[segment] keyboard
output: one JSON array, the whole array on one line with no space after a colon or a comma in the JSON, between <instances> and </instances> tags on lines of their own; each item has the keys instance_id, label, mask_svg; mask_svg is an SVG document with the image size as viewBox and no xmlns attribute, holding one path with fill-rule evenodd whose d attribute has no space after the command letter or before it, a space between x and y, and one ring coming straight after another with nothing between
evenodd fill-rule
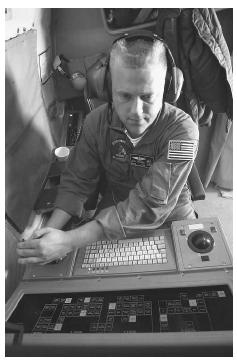
<instances>
[{"instance_id":1,"label":"keyboard","mask_svg":"<svg viewBox=\"0 0 237 363\"><path fill-rule=\"evenodd\" d=\"M113 266L119 266L139 264L167 263L166 246L164 242L164 236L150 237L128 240L130 241L110 241L112 242L105 241L99 241L91 245L86 247L86 251L83 263L82 268L94 269L97 268Z\"/></svg>"},{"instance_id":2,"label":"keyboard","mask_svg":"<svg viewBox=\"0 0 237 363\"><path fill-rule=\"evenodd\" d=\"M170 230L157 230L160 231L153 235L136 238L120 240L106 241L98 241L87 246L80 250L75 265L73 275L87 275L116 273L149 272L157 272L157 270L164 271L176 269L176 266L172 249Z\"/></svg>"}]
</instances>

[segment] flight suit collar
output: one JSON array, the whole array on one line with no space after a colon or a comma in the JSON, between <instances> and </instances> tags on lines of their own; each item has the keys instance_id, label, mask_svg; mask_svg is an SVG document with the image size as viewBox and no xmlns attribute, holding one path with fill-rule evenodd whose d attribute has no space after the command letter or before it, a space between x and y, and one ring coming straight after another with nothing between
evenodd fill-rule
<instances>
[{"instance_id":1,"label":"flight suit collar","mask_svg":"<svg viewBox=\"0 0 237 363\"><path fill-rule=\"evenodd\" d=\"M158 125L160 120L163 118L164 108L164 103L161 109L152 125L149 128L147 132L142 139L143 144L148 144L152 142L153 140L157 138L157 131L159 131ZM109 125L109 128L122 134L125 135L125 128L118 115L114 108L112 108L111 111L111 121Z\"/></svg>"}]
</instances>

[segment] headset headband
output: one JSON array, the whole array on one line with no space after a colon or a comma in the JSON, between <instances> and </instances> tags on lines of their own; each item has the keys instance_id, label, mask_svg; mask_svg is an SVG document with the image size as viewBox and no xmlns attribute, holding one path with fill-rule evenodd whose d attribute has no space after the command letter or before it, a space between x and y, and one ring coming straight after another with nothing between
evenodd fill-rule
<instances>
[{"instance_id":1,"label":"headset headband","mask_svg":"<svg viewBox=\"0 0 237 363\"><path fill-rule=\"evenodd\" d=\"M133 41L139 39L143 39L149 41L154 42L158 40L162 42L166 49L168 53L170 60L171 66L172 68L176 67L174 59L172 54L168 46L164 40L157 35L157 34L147 30L143 30L141 31L135 31L131 33L125 33L118 38L113 41L112 45L113 45L120 40L124 39L127 41Z\"/></svg>"},{"instance_id":2,"label":"headset headband","mask_svg":"<svg viewBox=\"0 0 237 363\"><path fill-rule=\"evenodd\" d=\"M87 73L87 81L90 97L93 97L105 100L109 100L109 103L112 99L111 91L111 81L109 69L109 61L110 55L100 58L90 69ZM138 39L142 39L147 40L153 42L160 40L166 49L166 53L168 62L167 63L170 71L167 78L166 83L168 87L165 94L165 99L167 99L172 103L176 101L178 93L179 85L177 81L177 70L174 59L170 50L168 46L163 39L156 34L150 31L144 30L130 33L126 33L122 35L118 38L113 41L112 45L122 39L126 39L128 41L132 41Z\"/></svg>"},{"instance_id":3,"label":"headset headband","mask_svg":"<svg viewBox=\"0 0 237 363\"><path fill-rule=\"evenodd\" d=\"M147 30L142 30L144 31L136 31L129 33L125 33L119 37L114 40L112 44L113 44L122 39L130 40L143 39L152 41L161 40L163 43L164 41L158 35L152 32Z\"/></svg>"}]
</instances>

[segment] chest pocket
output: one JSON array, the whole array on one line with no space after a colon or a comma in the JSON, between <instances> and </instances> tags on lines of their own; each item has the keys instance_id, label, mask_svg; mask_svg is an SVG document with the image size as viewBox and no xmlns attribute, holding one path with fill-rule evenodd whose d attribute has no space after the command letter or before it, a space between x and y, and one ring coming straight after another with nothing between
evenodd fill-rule
<instances>
[{"instance_id":1,"label":"chest pocket","mask_svg":"<svg viewBox=\"0 0 237 363\"><path fill-rule=\"evenodd\" d=\"M148 202L151 206L155 207L159 205L166 205L168 201L169 191L170 193L171 171L171 163L158 161L154 163L142 180L138 187L139 188L139 192L142 198Z\"/></svg>"},{"instance_id":2,"label":"chest pocket","mask_svg":"<svg viewBox=\"0 0 237 363\"><path fill-rule=\"evenodd\" d=\"M136 167L132 166L131 168L131 172L135 180L135 181L139 182L145 175L148 171L148 169L144 167Z\"/></svg>"},{"instance_id":3,"label":"chest pocket","mask_svg":"<svg viewBox=\"0 0 237 363\"><path fill-rule=\"evenodd\" d=\"M107 174L110 179L114 181L127 181L127 180L129 177L129 166L130 168L129 161L127 160L117 160L116 158L112 158L110 163L107 166Z\"/></svg>"},{"instance_id":4,"label":"chest pocket","mask_svg":"<svg viewBox=\"0 0 237 363\"><path fill-rule=\"evenodd\" d=\"M108 178L113 181L125 181L128 179L130 166L129 160L130 150L130 146L125 138L119 138L115 135L110 142L110 153L107 149L105 158L107 161L106 166L106 170Z\"/></svg>"}]
</instances>

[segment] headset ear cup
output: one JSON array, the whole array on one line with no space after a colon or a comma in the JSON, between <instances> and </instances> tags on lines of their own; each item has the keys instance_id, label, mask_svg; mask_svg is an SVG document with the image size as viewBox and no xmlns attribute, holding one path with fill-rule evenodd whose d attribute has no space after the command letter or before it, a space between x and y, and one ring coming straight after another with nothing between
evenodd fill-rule
<instances>
[{"instance_id":1,"label":"headset ear cup","mask_svg":"<svg viewBox=\"0 0 237 363\"><path fill-rule=\"evenodd\" d=\"M164 96L163 98L164 102L169 102L170 104L170 100L172 97L171 93L172 81L172 77L171 73L167 70L165 82L164 91Z\"/></svg>"},{"instance_id":2,"label":"headset ear cup","mask_svg":"<svg viewBox=\"0 0 237 363\"><path fill-rule=\"evenodd\" d=\"M111 71L110 73L109 68L108 66L106 72L105 76L104 89L104 94L105 94L107 98L106 100L111 104L112 102L112 86Z\"/></svg>"},{"instance_id":3,"label":"headset ear cup","mask_svg":"<svg viewBox=\"0 0 237 363\"><path fill-rule=\"evenodd\" d=\"M177 102L181 92L184 80L183 74L181 70L177 67L173 67L172 70L172 75L169 76L169 81L168 87L166 84L165 97L165 101L172 104L173 103Z\"/></svg>"}]
</instances>

